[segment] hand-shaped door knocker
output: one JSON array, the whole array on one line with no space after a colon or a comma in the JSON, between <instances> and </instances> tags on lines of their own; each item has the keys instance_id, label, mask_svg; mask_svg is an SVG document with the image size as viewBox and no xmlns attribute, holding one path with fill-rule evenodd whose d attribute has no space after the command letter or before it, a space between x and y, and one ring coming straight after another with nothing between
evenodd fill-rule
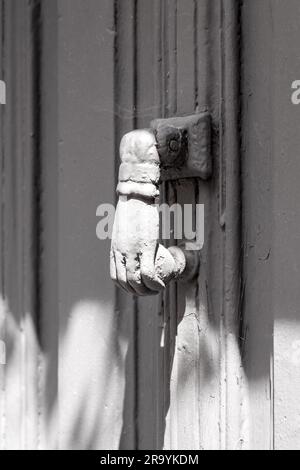
<instances>
[{"instance_id":1,"label":"hand-shaped door knocker","mask_svg":"<svg viewBox=\"0 0 300 470\"><path fill-rule=\"evenodd\" d=\"M121 161L117 191L119 198L116 211L110 255L110 270L112 279L121 287L131 294L144 296L158 294L173 279L189 279L197 274L199 267L199 251L185 250L184 245L175 246L167 249L159 243L160 238L159 213L158 207L159 185L161 181L189 177L198 177L206 179L211 175L210 154L210 117L205 113L195 116L153 121L151 130L135 130L125 135L121 141L120 150Z\"/></svg>"}]
</instances>

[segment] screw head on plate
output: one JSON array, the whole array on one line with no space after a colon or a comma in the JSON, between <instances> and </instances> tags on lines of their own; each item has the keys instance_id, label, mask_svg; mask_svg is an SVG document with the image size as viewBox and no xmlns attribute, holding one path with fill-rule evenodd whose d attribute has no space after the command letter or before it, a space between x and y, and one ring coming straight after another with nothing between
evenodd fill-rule
<instances>
[{"instance_id":1,"label":"screw head on plate","mask_svg":"<svg viewBox=\"0 0 300 470\"><path fill-rule=\"evenodd\" d=\"M174 117L163 119L157 119L151 122L151 127L155 134L157 145L157 149L160 157L161 169L160 180L165 181L176 180L184 178L200 178L206 181L212 174L212 154L211 149L212 137L211 130L212 126L210 114L206 111L201 113L189 116Z\"/></svg>"},{"instance_id":2,"label":"screw head on plate","mask_svg":"<svg viewBox=\"0 0 300 470\"><path fill-rule=\"evenodd\" d=\"M162 168L175 167L181 167L184 163L186 158L187 150L187 136L184 130L174 127L161 125L156 130L156 137L158 145L158 150L161 158Z\"/></svg>"},{"instance_id":3,"label":"screw head on plate","mask_svg":"<svg viewBox=\"0 0 300 470\"><path fill-rule=\"evenodd\" d=\"M178 140L172 139L171 141L170 139L169 145L169 149L173 152L178 152L180 146L180 142L179 144Z\"/></svg>"}]
</instances>

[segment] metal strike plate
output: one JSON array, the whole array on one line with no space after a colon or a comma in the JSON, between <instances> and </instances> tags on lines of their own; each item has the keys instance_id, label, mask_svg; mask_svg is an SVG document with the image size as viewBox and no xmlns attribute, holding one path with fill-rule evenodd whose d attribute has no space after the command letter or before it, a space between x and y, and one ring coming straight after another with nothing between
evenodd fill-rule
<instances>
[{"instance_id":1,"label":"metal strike plate","mask_svg":"<svg viewBox=\"0 0 300 470\"><path fill-rule=\"evenodd\" d=\"M211 176L212 170L211 145L211 118L209 113L202 113L196 115L154 120L151 125L156 137L158 150L161 161L161 181L175 180L183 178L198 177L205 180Z\"/></svg>"}]
</instances>

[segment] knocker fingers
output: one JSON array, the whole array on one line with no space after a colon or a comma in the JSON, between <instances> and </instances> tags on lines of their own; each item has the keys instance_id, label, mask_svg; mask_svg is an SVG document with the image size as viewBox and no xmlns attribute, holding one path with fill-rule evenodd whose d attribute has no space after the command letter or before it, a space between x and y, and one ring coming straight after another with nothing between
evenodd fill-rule
<instances>
[{"instance_id":1,"label":"knocker fingers","mask_svg":"<svg viewBox=\"0 0 300 470\"><path fill-rule=\"evenodd\" d=\"M127 281L126 264L126 256L120 252L116 250L114 252L114 256L116 268L116 277L118 285L123 288L123 290L134 295L136 294L134 290Z\"/></svg>"},{"instance_id":2,"label":"knocker fingers","mask_svg":"<svg viewBox=\"0 0 300 470\"><path fill-rule=\"evenodd\" d=\"M143 253L142 252L140 264L141 262L140 270L141 268L141 278L145 286L153 292L157 293L165 289L166 286L156 271L155 266L155 252L149 251L148 253L147 251Z\"/></svg>"},{"instance_id":3,"label":"knocker fingers","mask_svg":"<svg viewBox=\"0 0 300 470\"><path fill-rule=\"evenodd\" d=\"M126 261L127 283L132 287L136 294L141 296L157 294L150 289L143 283L141 275L140 262L140 255L138 254L136 255L129 255Z\"/></svg>"}]
</instances>

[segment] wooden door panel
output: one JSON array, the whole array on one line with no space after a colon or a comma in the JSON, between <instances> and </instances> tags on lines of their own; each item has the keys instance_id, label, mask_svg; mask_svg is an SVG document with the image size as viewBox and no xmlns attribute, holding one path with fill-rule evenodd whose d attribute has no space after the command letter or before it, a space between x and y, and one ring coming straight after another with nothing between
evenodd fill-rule
<instances>
[{"instance_id":1,"label":"wooden door panel","mask_svg":"<svg viewBox=\"0 0 300 470\"><path fill-rule=\"evenodd\" d=\"M300 12L298 2L273 0L65 0L5 0L0 3L0 69L7 86L7 105L0 105L1 166L0 189L0 340L6 344L7 365L0 365L0 448L121 449L283 449L299 447L298 391L299 387L298 274L298 109L290 101L291 83L298 78L297 48ZM212 118L213 177L206 182L193 178L160 185L162 203L205 206L205 239L198 278L188 284L172 283L162 295L150 298L135 298L114 287L109 277L109 240L101 241L96 237L97 207L102 203L114 203L119 163L119 142L125 133L137 128L148 128L152 119L187 115L208 110ZM174 237L165 244L176 245Z\"/></svg>"}]
</instances>

